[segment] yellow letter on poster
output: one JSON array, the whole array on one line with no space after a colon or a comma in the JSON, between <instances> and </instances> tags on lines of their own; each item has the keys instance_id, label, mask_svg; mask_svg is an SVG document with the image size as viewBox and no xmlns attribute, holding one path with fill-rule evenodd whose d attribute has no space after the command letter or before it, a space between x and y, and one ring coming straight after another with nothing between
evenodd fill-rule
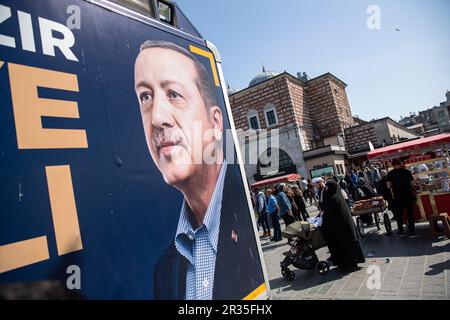
<instances>
[{"instance_id":1,"label":"yellow letter on poster","mask_svg":"<svg viewBox=\"0 0 450 320\"><path fill-rule=\"evenodd\" d=\"M46 235L34 238L0 246L0 273L6 272L12 270L32 264L49 259L47 240Z\"/></svg>"},{"instance_id":2,"label":"yellow letter on poster","mask_svg":"<svg viewBox=\"0 0 450 320\"><path fill-rule=\"evenodd\" d=\"M42 127L42 116L49 117L79 118L77 102L69 101L39 98L38 93L38 87L65 90L79 92L77 79L76 75L72 74L26 66L12 63L8 63L8 68L10 75L10 83L14 114L18 146L19 149L43 149L66 148L88 148L86 133L85 130L75 129L47 129Z\"/></svg>"},{"instance_id":3,"label":"yellow letter on poster","mask_svg":"<svg viewBox=\"0 0 450 320\"><path fill-rule=\"evenodd\" d=\"M57 246L58 255L62 255L82 249L82 244L79 226L76 206L72 184L70 166L66 165L60 166L46 166L46 171L51 208Z\"/></svg>"}]
</instances>

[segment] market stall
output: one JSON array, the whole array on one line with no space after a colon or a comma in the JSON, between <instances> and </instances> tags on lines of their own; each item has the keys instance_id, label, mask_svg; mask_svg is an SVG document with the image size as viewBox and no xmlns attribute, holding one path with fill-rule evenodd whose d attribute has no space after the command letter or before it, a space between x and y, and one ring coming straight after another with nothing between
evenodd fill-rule
<instances>
[{"instance_id":1,"label":"market stall","mask_svg":"<svg viewBox=\"0 0 450 320\"><path fill-rule=\"evenodd\" d=\"M391 169L391 160L396 159L400 159L413 175L418 200L414 209L414 216L416 221L427 221L429 216L445 212L450 213L450 165L449 160L450 138L450 134L442 134L434 136L409 141L374 150L368 153L369 162L380 162L384 163L385 167Z\"/></svg>"},{"instance_id":2,"label":"market stall","mask_svg":"<svg viewBox=\"0 0 450 320\"><path fill-rule=\"evenodd\" d=\"M391 225L390 218L387 212L387 206L385 200L380 196L369 199L356 201L351 211L352 215L356 217L356 225L359 233L363 238L365 234L363 221L361 218L362 215L368 214L372 214L378 231L382 230L381 229L380 224L380 220L383 219L383 223L385 227L387 235L391 235L392 230Z\"/></svg>"}]
</instances>

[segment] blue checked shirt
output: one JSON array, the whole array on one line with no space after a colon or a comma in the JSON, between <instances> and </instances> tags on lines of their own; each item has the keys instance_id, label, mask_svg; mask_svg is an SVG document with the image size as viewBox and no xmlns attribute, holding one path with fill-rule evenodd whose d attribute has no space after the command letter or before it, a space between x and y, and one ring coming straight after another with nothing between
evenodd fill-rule
<instances>
[{"instance_id":1,"label":"blue checked shirt","mask_svg":"<svg viewBox=\"0 0 450 320\"><path fill-rule=\"evenodd\" d=\"M186 300L211 300L213 292L215 266L217 251L217 247L219 232L223 190L225 174L227 165L225 160L224 160L208 207L204 218L203 225L194 230L195 222L195 218L185 199L183 201L181 212L175 239L175 244L177 251L189 261L187 269L186 282Z\"/></svg>"}]
</instances>

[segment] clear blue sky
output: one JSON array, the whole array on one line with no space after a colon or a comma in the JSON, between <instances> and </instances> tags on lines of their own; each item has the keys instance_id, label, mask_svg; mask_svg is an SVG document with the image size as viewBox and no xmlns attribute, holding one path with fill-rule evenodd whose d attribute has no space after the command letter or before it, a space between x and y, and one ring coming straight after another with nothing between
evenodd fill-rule
<instances>
[{"instance_id":1,"label":"clear blue sky","mask_svg":"<svg viewBox=\"0 0 450 320\"><path fill-rule=\"evenodd\" d=\"M225 78L234 88L241 89L246 87L253 76L260 72L263 62L267 69L281 72L285 70L295 75L299 71L306 71L311 78L329 71L348 84L347 91L353 114L367 120L389 116L397 120L410 112L431 107L445 100L445 92L450 89L450 0L444 0L345 0L341 1L327 0L289 0L279 1L257 0L176 0L178 4L204 37L212 42L219 48L222 57ZM377 5L381 10L381 30L369 30L365 24L369 16L366 12L368 5Z\"/></svg>"}]
</instances>

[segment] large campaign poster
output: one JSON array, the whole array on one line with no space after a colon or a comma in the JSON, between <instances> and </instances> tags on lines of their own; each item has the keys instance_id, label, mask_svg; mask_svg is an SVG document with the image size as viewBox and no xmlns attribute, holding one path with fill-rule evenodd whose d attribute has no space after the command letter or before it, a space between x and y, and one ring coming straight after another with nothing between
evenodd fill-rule
<instances>
[{"instance_id":1,"label":"large campaign poster","mask_svg":"<svg viewBox=\"0 0 450 320\"><path fill-rule=\"evenodd\" d=\"M0 291L9 285L58 281L63 289L76 293L78 297L90 299L244 299L264 296L266 289L262 262L240 170L235 154L226 151L226 143L234 151L233 141L229 135L230 123L213 54L201 42L129 17L89 2L78 0L49 1L9 0L0 3ZM72 14L77 14L80 20L70 20Z\"/></svg>"}]
</instances>

